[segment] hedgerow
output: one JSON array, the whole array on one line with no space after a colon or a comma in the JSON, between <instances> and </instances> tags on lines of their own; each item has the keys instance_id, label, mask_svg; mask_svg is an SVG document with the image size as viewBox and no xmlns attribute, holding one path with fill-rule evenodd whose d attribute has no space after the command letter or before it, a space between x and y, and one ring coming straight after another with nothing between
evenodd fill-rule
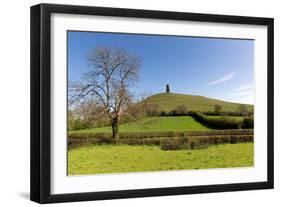
<instances>
[{"instance_id":1,"label":"hedgerow","mask_svg":"<svg viewBox=\"0 0 281 207\"><path fill-rule=\"evenodd\" d=\"M193 136L187 135L183 137L168 137L146 138L124 138L120 139L106 138L96 138L78 139L74 139L68 138L68 145L70 148L87 145L93 144L97 145L106 144L116 144L139 145L160 145L162 150L171 150L188 149L192 149L205 148L211 144L222 144L229 143L234 144L244 142L253 142L254 136L249 134L247 135L219 135L197 136Z\"/></svg>"},{"instance_id":2,"label":"hedgerow","mask_svg":"<svg viewBox=\"0 0 281 207\"><path fill-rule=\"evenodd\" d=\"M214 136L208 137L204 136L198 137L191 137L188 139L183 139L177 138L164 140L160 143L161 149L166 150L170 150L191 149L201 149L206 148L210 145L224 144L229 143L233 144L247 142L253 142L254 137L252 136L254 135L227 135L223 136Z\"/></svg>"},{"instance_id":3,"label":"hedgerow","mask_svg":"<svg viewBox=\"0 0 281 207\"><path fill-rule=\"evenodd\" d=\"M219 135L248 135L253 134L253 129L226 129L228 130L224 130L194 131L183 131L185 132L179 131L180 132L175 131L171 131L149 132L120 132L119 137L119 139L136 138L148 138L169 137L179 137L194 136L198 136ZM111 133L100 133L80 132L72 132L68 134L68 138L77 139L98 138L105 139L109 139L113 136L112 135Z\"/></svg>"},{"instance_id":4,"label":"hedgerow","mask_svg":"<svg viewBox=\"0 0 281 207\"><path fill-rule=\"evenodd\" d=\"M243 120L241 127L244 129L253 129L254 127L254 120L253 116L249 116L251 117L245 117Z\"/></svg>"},{"instance_id":5,"label":"hedgerow","mask_svg":"<svg viewBox=\"0 0 281 207\"><path fill-rule=\"evenodd\" d=\"M193 117L199 122L211 128L218 129L237 129L241 128L242 124L242 121L229 117L222 116L217 118L212 118L214 117L207 116L200 112L190 112L189 114Z\"/></svg>"}]
</instances>

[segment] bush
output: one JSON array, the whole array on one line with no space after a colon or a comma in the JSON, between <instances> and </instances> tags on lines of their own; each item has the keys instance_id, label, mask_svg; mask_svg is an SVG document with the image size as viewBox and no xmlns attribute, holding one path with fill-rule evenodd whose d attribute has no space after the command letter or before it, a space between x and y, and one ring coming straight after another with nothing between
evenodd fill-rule
<instances>
[{"instance_id":1,"label":"bush","mask_svg":"<svg viewBox=\"0 0 281 207\"><path fill-rule=\"evenodd\" d=\"M119 141L110 137L101 137L99 138L93 139L96 141L93 143L101 145L102 144L115 144Z\"/></svg>"},{"instance_id":2,"label":"bush","mask_svg":"<svg viewBox=\"0 0 281 207\"><path fill-rule=\"evenodd\" d=\"M245 129L253 129L254 127L254 120L253 116L249 116L251 117L245 117L242 123L242 128Z\"/></svg>"},{"instance_id":3,"label":"bush","mask_svg":"<svg viewBox=\"0 0 281 207\"><path fill-rule=\"evenodd\" d=\"M188 110L186 106L182 104L182 105L177 106L175 110L175 111L177 115L181 115L182 116L188 114Z\"/></svg>"},{"instance_id":4,"label":"bush","mask_svg":"<svg viewBox=\"0 0 281 207\"><path fill-rule=\"evenodd\" d=\"M214 116L219 116L217 115L226 116L243 116L243 113L239 111L221 111L219 114L214 111L205 111L201 113L205 114L203 115ZM248 113L252 114L254 113L250 112Z\"/></svg>"},{"instance_id":5,"label":"bush","mask_svg":"<svg viewBox=\"0 0 281 207\"><path fill-rule=\"evenodd\" d=\"M136 145L156 145L156 146L160 145L160 144L163 140L167 140L165 141L172 139L170 138L147 138L143 139L139 138L131 138L127 139L121 139L117 142L121 144Z\"/></svg>"},{"instance_id":6,"label":"bush","mask_svg":"<svg viewBox=\"0 0 281 207\"><path fill-rule=\"evenodd\" d=\"M254 135L222 135L220 136L204 136L198 137L181 138L163 139L160 143L161 149L164 150L172 150L193 149L204 149L208 147L210 145L224 144L228 143L233 144L247 142L253 142L254 137L252 136Z\"/></svg>"},{"instance_id":7,"label":"bush","mask_svg":"<svg viewBox=\"0 0 281 207\"><path fill-rule=\"evenodd\" d=\"M172 110L169 112L164 114L164 113L159 114L162 116L184 116L189 115L188 108L184 105L183 104L178 106L173 110Z\"/></svg>"},{"instance_id":8,"label":"bush","mask_svg":"<svg viewBox=\"0 0 281 207\"><path fill-rule=\"evenodd\" d=\"M84 129L88 128L88 127L85 121L84 121L80 119L72 119L71 121L70 119L68 126L70 130L77 130Z\"/></svg>"},{"instance_id":9,"label":"bush","mask_svg":"<svg viewBox=\"0 0 281 207\"><path fill-rule=\"evenodd\" d=\"M167 115L166 111L162 110L160 113L160 116L167 116Z\"/></svg>"},{"instance_id":10,"label":"bush","mask_svg":"<svg viewBox=\"0 0 281 207\"><path fill-rule=\"evenodd\" d=\"M203 140L193 139L189 141L189 142L190 149L204 149L209 148L207 147L211 144L206 141L208 140Z\"/></svg>"},{"instance_id":11,"label":"bush","mask_svg":"<svg viewBox=\"0 0 281 207\"><path fill-rule=\"evenodd\" d=\"M70 149L82 146L86 146L94 144L99 144L99 140L95 138L90 138L92 139L68 139L68 148ZM102 144L101 142L100 144Z\"/></svg>"},{"instance_id":12,"label":"bush","mask_svg":"<svg viewBox=\"0 0 281 207\"><path fill-rule=\"evenodd\" d=\"M158 132L123 132L119 134L119 137L120 139L125 138L150 138L167 137L175 137L177 134L177 132L171 131L165 131L161 132L162 131Z\"/></svg>"},{"instance_id":13,"label":"bush","mask_svg":"<svg viewBox=\"0 0 281 207\"><path fill-rule=\"evenodd\" d=\"M156 116L160 115L161 111L160 110L160 105L158 104L146 103L144 107L145 112L147 116Z\"/></svg>"},{"instance_id":14,"label":"bush","mask_svg":"<svg viewBox=\"0 0 281 207\"><path fill-rule=\"evenodd\" d=\"M68 133L68 138L77 139L81 139L96 138L112 138L112 134L110 133L97 133L85 132L81 132L77 131L79 132L72 132Z\"/></svg>"},{"instance_id":15,"label":"bush","mask_svg":"<svg viewBox=\"0 0 281 207\"><path fill-rule=\"evenodd\" d=\"M190 149L190 145L186 139L182 139L175 137L176 138L166 139L161 141L160 144L162 150L177 150L186 149Z\"/></svg>"},{"instance_id":16,"label":"bush","mask_svg":"<svg viewBox=\"0 0 281 207\"><path fill-rule=\"evenodd\" d=\"M184 132L187 134L191 136L203 136L220 135L252 135L253 133L253 129L229 129L225 130L218 130L202 131L194 131Z\"/></svg>"},{"instance_id":17,"label":"bush","mask_svg":"<svg viewBox=\"0 0 281 207\"><path fill-rule=\"evenodd\" d=\"M242 122L232 118L228 117L223 117L215 118L207 116L200 112L190 112L189 114L193 117L198 121L207 126L214 129L237 129L241 128L241 126Z\"/></svg>"},{"instance_id":18,"label":"bush","mask_svg":"<svg viewBox=\"0 0 281 207\"><path fill-rule=\"evenodd\" d=\"M176 138L169 139L165 139L160 142L161 149L164 150L175 150L192 149L204 149L208 147L210 143L208 138L190 138L186 139L175 137Z\"/></svg>"}]
</instances>

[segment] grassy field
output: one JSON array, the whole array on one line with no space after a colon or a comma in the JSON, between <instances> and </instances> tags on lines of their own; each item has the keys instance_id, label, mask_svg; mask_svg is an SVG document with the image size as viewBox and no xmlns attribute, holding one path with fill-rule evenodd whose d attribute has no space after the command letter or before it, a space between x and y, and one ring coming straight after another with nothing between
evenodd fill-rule
<instances>
[{"instance_id":1,"label":"grassy field","mask_svg":"<svg viewBox=\"0 0 281 207\"><path fill-rule=\"evenodd\" d=\"M184 106L185 104L188 109L188 110L201 111L213 111L214 109L214 105L221 105L223 111L237 111L238 108L240 104L222 101L220 100L208 98L203 96L189 95L185 94L167 93L160 93L150 96L145 100L149 103L158 104L160 107L160 109L168 112L175 109L178 106L183 104ZM253 105L247 105L248 109L251 110L253 109Z\"/></svg>"},{"instance_id":2,"label":"grassy field","mask_svg":"<svg viewBox=\"0 0 281 207\"><path fill-rule=\"evenodd\" d=\"M207 149L193 150L162 151L158 146L135 146L121 145L117 146L109 145L94 145L72 149L68 151L68 175L74 175L108 173L134 172L157 171L173 170L192 169L222 168L239 167L244 167L253 166L254 160L253 162L254 152L253 143L244 143L242 144L233 144L217 145L211 146Z\"/></svg>"},{"instance_id":3,"label":"grassy field","mask_svg":"<svg viewBox=\"0 0 281 207\"><path fill-rule=\"evenodd\" d=\"M122 124L120 126L120 132L141 132L162 131L184 131L193 130L191 131L198 130L211 130L198 122L194 120L195 119L190 116L181 116L179 117L155 117L145 118L139 121ZM89 132L93 133L106 132L111 132L111 126L105 126L107 127L91 128L92 129L79 130L79 132Z\"/></svg>"}]
</instances>

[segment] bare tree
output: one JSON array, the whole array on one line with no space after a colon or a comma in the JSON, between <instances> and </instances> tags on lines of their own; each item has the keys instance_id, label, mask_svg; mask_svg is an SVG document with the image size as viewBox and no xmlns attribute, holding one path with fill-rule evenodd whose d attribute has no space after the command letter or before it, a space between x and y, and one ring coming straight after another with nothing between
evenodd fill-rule
<instances>
[{"instance_id":1,"label":"bare tree","mask_svg":"<svg viewBox=\"0 0 281 207\"><path fill-rule=\"evenodd\" d=\"M119 125L120 117L126 109L126 107L131 101L130 87L137 81L139 70L142 62L140 57L131 54L120 48L114 48L98 47L90 53L88 57L89 67L89 71L85 73L80 82L73 84L71 84L69 93L73 102L82 102L88 98L94 98L99 105L103 106L105 112L111 120L112 132L113 138L118 139L119 137Z\"/></svg>"},{"instance_id":2,"label":"bare tree","mask_svg":"<svg viewBox=\"0 0 281 207\"><path fill-rule=\"evenodd\" d=\"M176 114L181 115L187 115L188 111L188 109L186 105L182 104L178 106L177 106L175 110Z\"/></svg>"},{"instance_id":3,"label":"bare tree","mask_svg":"<svg viewBox=\"0 0 281 207\"><path fill-rule=\"evenodd\" d=\"M102 106L98 104L93 100L90 99L82 103L77 109L77 114L79 114L80 118L84 121L88 128L96 127L101 125L100 123L106 124L107 122L108 124L108 118L104 116L104 113L103 106Z\"/></svg>"}]
</instances>

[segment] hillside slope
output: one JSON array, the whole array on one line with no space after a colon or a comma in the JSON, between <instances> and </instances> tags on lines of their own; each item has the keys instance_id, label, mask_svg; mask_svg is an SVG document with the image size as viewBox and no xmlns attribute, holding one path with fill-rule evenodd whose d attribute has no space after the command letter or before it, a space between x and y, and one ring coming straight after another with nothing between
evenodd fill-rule
<instances>
[{"instance_id":1,"label":"hillside slope","mask_svg":"<svg viewBox=\"0 0 281 207\"><path fill-rule=\"evenodd\" d=\"M214 109L214 105L221 105L223 111L237 111L238 108L241 104L222 101L220 100L208 98L203 96L191 95L184 94L168 93L160 93L151 96L146 99L147 103L157 104L159 105L161 110L168 112L174 109L178 106L183 104L184 106L185 104L188 109L189 110L204 111L213 111ZM253 105L246 105L250 111L253 109Z\"/></svg>"}]
</instances>

